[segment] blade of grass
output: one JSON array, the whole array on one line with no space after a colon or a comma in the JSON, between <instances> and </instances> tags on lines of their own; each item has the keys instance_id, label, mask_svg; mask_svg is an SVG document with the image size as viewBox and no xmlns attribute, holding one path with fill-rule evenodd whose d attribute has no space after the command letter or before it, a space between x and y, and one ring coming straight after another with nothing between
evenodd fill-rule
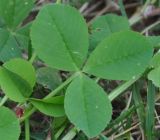
<instances>
[{"instance_id":1,"label":"blade of grass","mask_svg":"<svg viewBox=\"0 0 160 140\"><path fill-rule=\"evenodd\" d=\"M146 115L146 132L147 140L154 140L154 134L153 136L154 130L154 126L155 120L154 116L155 104L155 88L151 81L149 81L148 84L147 98L147 102Z\"/></svg>"},{"instance_id":2,"label":"blade of grass","mask_svg":"<svg viewBox=\"0 0 160 140\"><path fill-rule=\"evenodd\" d=\"M77 130L74 126L62 139L63 140L71 140L76 136Z\"/></svg>"},{"instance_id":3,"label":"blade of grass","mask_svg":"<svg viewBox=\"0 0 160 140\"><path fill-rule=\"evenodd\" d=\"M135 82L141 77L141 75L135 78L125 82L121 85L119 86L110 93L109 96L108 96L111 101L115 99L116 98L127 89Z\"/></svg>"},{"instance_id":4,"label":"blade of grass","mask_svg":"<svg viewBox=\"0 0 160 140\"><path fill-rule=\"evenodd\" d=\"M123 16L127 18L128 18L126 13L125 8L123 2L123 0L119 0L118 2L122 16Z\"/></svg>"},{"instance_id":5,"label":"blade of grass","mask_svg":"<svg viewBox=\"0 0 160 140\"><path fill-rule=\"evenodd\" d=\"M54 136L53 134L53 140L57 140L61 135L65 129L67 125L68 124L64 124L58 131Z\"/></svg>"},{"instance_id":6,"label":"blade of grass","mask_svg":"<svg viewBox=\"0 0 160 140\"><path fill-rule=\"evenodd\" d=\"M140 93L139 83L135 83L133 86L133 90L132 91L133 95L133 99L135 106L138 106L138 108L136 109L139 120L140 120L142 129L145 130L145 110L142 99Z\"/></svg>"},{"instance_id":7,"label":"blade of grass","mask_svg":"<svg viewBox=\"0 0 160 140\"><path fill-rule=\"evenodd\" d=\"M126 130L119 134L114 136L115 139L124 135L134 129L140 125L140 123L137 123L137 124ZM152 138L152 140L153 140L153 139Z\"/></svg>"},{"instance_id":8,"label":"blade of grass","mask_svg":"<svg viewBox=\"0 0 160 140\"><path fill-rule=\"evenodd\" d=\"M113 129L106 135L109 136L110 136L114 133L118 131L121 126L122 128L122 125L126 123L124 120L132 116L132 115L135 111L136 110L136 106L133 106L131 107L127 110L123 111L120 116L113 121L107 125L106 130L108 129L108 131L111 127ZM120 124L121 123L121 125L117 125Z\"/></svg>"},{"instance_id":9,"label":"blade of grass","mask_svg":"<svg viewBox=\"0 0 160 140\"><path fill-rule=\"evenodd\" d=\"M4 104L8 99L9 98L5 95L1 100L0 103L0 107L4 105Z\"/></svg>"},{"instance_id":10,"label":"blade of grass","mask_svg":"<svg viewBox=\"0 0 160 140\"><path fill-rule=\"evenodd\" d=\"M102 140L108 140L108 138L102 134L100 134L99 139Z\"/></svg>"}]
</instances>

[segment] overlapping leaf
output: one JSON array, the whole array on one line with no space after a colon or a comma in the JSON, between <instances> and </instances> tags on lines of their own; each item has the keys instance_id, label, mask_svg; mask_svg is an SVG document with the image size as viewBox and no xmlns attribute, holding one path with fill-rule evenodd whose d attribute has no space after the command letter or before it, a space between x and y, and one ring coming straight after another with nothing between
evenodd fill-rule
<instances>
[{"instance_id":1,"label":"overlapping leaf","mask_svg":"<svg viewBox=\"0 0 160 140\"><path fill-rule=\"evenodd\" d=\"M69 119L75 126L83 131L88 137L92 137L96 136L104 129L111 118L112 112L111 102L109 100L106 94L101 87L100 87L92 80L86 76L82 75L78 77L73 81L72 82L67 89L65 97L65 111Z\"/></svg>"},{"instance_id":2,"label":"overlapping leaf","mask_svg":"<svg viewBox=\"0 0 160 140\"><path fill-rule=\"evenodd\" d=\"M38 55L45 63L54 68L70 71L76 71L81 68L83 64L87 54L88 46L88 32L86 24L83 18L77 10L69 6L68 6L61 4L52 4L50 5L44 6L39 13L36 19L33 24L31 31L31 36L33 48L34 48Z\"/></svg>"},{"instance_id":3,"label":"overlapping leaf","mask_svg":"<svg viewBox=\"0 0 160 140\"><path fill-rule=\"evenodd\" d=\"M15 114L12 111L5 107L0 107L0 138L3 140L18 140L20 135L20 126L19 121Z\"/></svg>"},{"instance_id":4,"label":"overlapping leaf","mask_svg":"<svg viewBox=\"0 0 160 140\"><path fill-rule=\"evenodd\" d=\"M47 88L53 90L58 86L61 84L61 78L57 70L53 69L49 67L41 67L43 68L39 68L36 72L37 78L37 82Z\"/></svg>"},{"instance_id":5,"label":"overlapping leaf","mask_svg":"<svg viewBox=\"0 0 160 140\"><path fill-rule=\"evenodd\" d=\"M35 72L33 66L28 62L22 59L13 59L13 60L6 62L0 69L0 85L5 94L11 99L17 102L22 102L26 100L26 98L30 96L32 92L33 87L35 83Z\"/></svg>"},{"instance_id":6,"label":"overlapping leaf","mask_svg":"<svg viewBox=\"0 0 160 140\"><path fill-rule=\"evenodd\" d=\"M31 99L31 103L39 110L43 113L50 116L56 117L60 117L65 115L64 108L64 96L58 96L56 97L52 97L48 99Z\"/></svg>"},{"instance_id":7,"label":"overlapping leaf","mask_svg":"<svg viewBox=\"0 0 160 140\"><path fill-rule=\"evenodd\" d=\"M90 56L84 68L84 72L103 78L115 80L128 80L132 78L134 79L137 75L139 75L143 73L147 67L152 56L152 48L150 44L147 39L138 33L131 31L122 31L113 34L102 41L96 48Z\"/></svg>"},{"instance_id":8,"label":"overlapping leaf","mask_svg":"<svg viewBox=\"0 0 160 140\"><path fill-rule=\"evenodd\" d=\"M33 7L35 0L0 0L0 16L2 20L3 18L3 20L6 25L7 26L11 29L15 29L18 25L22 23L22 21L26 18L30 11Z\"/></svg>"},{"instance_id":9,"label":"overlapping leaf","mask_svg":"<svg viewBox=\"0 0 160 140\"><path fill-rule=\"evenodd\" d=\"M124 17L112 14L106 14L108 15L101 16L96 18L91 24L90 28L91 28L90 42L90 46L91 48L89 49L93 50L103 39L107 37L113 33L118 32L123 30L127 30L130 29L129 23L127 19Z\"/></svg>"},{"instance_id":10,"label":"overlapping leaf","mask_svg":"<svg viewBox=\"0 0 160 140\"><path fill-rule=\"evenodd\" d=\"M153 47L160 47L160 36L147 36L147 40L148 39L152 46Z\"/></svg>"},{"instance_id":11,"label":"overlapping leaf","mask_svg":"<svg viewBox=\"0 0 160 140\"><path fill-rule=\"evenodd\" d=\"M157 52L153 57L150 62L150 67L155 68L159 67L160 65L160 52Z\"/></svg>"},{"instance_id":12,"label":"overlapping leaf","mask_svg":"<svg viewBox=\"0 0 160 140\"><path fill-rule=\"evenodd\" d=\"M158 87L160 87L160 66L156 68L149 72L148 77L148 79L152 81L154 84L155 85Z\"/></svg>"},{"instance_id":13,"label":"overlapping leaf","mask_svg":"<svg viewBox=\"0 0 160 140\"><path fill-rule=\"evenodd\" d=\"M5 62L13 58L21 57L21 49L27 48L28 47L29 39L28 35L26 35L21 32L19 32L19 29L17 29L22 22L27 16L32 8L33 8L34 2L34 0L0 0L0 36L1 40L0 45L0 61Z\"/></svg>"}]
</instances>

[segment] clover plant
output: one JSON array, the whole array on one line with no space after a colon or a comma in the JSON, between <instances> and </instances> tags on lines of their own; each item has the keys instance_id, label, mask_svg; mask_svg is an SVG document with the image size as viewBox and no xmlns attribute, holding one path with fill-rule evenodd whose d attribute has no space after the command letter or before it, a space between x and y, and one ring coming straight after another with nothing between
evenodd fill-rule
<instances>
[{"instance_id":1,"label":"clover plant","mask_svg":"<svg viewBox=\"0 0 160 140\"><path fill-rule=\"evenodd\" d=\"M5 95L2 99L0 105L0 139L7 140L18 140L21 133L20 129L20 125L23 121L27 122L29 116L37 110L48 116L56 118L66 116L70 122L74 125L77 131L83 131L88 138L92 138L98 136L108 125L112 119L112 106L111 102L141 77L145 74L149 72L148 79L152 80L156 86L160 87L160 74L159 53L155 55L152 60L154 47L158 45L159 40L150 37L146 37L137 32L131 30L128 20L124 17L112 14L108 14L97 18L89 25L91 31L89 33L87 24L85 20L78 10L68 5L62 4L48 4L43 6L34 20L26 25L22 23L34 6L35 0L0 0L0 59L3 64L0 67L0 85L1 89ZM105 92L103 88L96 82L95 77L96 79L117 80L125 81L122 85L109 94ZM20 105L25 105L24 114L18 118L13 112L13 110L3 106L8 99ZM37 82L52 91L43 98L35 98L34 93ZM46 67L38 68L31 63L35 60L35 55L38 60L44 63ZM58 71L64 71L71 75L62 81L60 76L58 75ZM32 48L32 56L29 61L23 57L24 51L26 52ZM25 134L30 135L29 132Z\"/></svg>"}]
</instances>

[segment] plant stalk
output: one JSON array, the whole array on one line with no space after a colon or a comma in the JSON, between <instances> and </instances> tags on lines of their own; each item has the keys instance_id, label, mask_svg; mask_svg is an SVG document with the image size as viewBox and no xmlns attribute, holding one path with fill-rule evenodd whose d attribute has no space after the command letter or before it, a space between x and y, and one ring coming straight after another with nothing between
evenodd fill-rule
<instances>
[{"instance_id":1,"label":"plant stalk","mask_svg":"<svg viewBox=\"0 0 160 140\"><path fill-rule=\"evenodd\" d=\"M154 128L155 120L154 116L155 104L155 88L152 82L150 81L149 80L148 85L147 97L147 101L146 116L146 132L147 140L151 140L155 139L154 134L154 130L155 132Z\"/></svg>"},{"instance_id":2,"label":"plant stalk","mask_svg":"<svg viewBox=\"0 0 160 140\"><path fill-rule=\"evenodd\" d=\"M36 58L36 54L35 51L32 55L32 56L29 60L30 63L33 63L35 58Z\"/></svg>"},{"instance_id":3,"label":"plant stalk","mask_svg":"<svg viewBox=\"0 0 160 140\"><path fill-rule=\"evenodd\" d=\"M32 107L25 115L24 113L24 117L23 115L19 120L21 122L22 122L31 116L37 109L34 107Z\"/></svg>"},{"instance_id":4,"label":"plant stalk","mask_svg":"<svg viewBox=\"0 0 160 140\"><path fill-rule=\"evenodd\" d=\"M77 133L77 129L74 127L61 139L64 140L71 140L75 137Z\"/></svg>"},{"instance_id":5,"label":"plant stalk","mask_svg":"<svg viewBox=\"0 0 160 140\"><path fill-rule=\"evenodd\" d=\"M81 73L78 72L74 74L70 77L63 83L49 94L43 99L47 99L54 96L60 91L67 85L76 77Z\"/></svg>"},{"instance_id":6,"label":"plant stalk","mask_svg":"<svg viewBox=\"0 0 160 140\"><path fill-rule=\"evenodd\" d=\"M141 76L142 75L138 76L124 83L111 92L108 97L110 97L108 98L112 101L117 97L128 88L141 77Z\"/></svg>"},{"instance_id":7,"label":"plant stalk","mask_svg":"<svg viewBox=\"0 0 160 140\"><path fill-rule=\"evenodd\" d=\"M80 72L76 72L78 73L75 73L71 76L59 86L49 94L45 97L42 99L47 99L54 96L58 93L67 85L75 78L79 75L80 75ZM22 122L34 113L37 109L34 107L32 107L24 116L20 118L20 122Z\"/></svg>"},{"instance_id":8,"label":"plant stalk","mask_svg":"<svg viewBox=\"0 0 160 140\"><path fill-rule=\"evenodd\" d=\"M28 118L26 119L25 120L25 140L30 140L30 129L29 122L29 118Z\"/></svg>"},{"instance_id":9,"label":"plant stalk","mask_svg":"<svg viewBox=\"0 0 160 140\"><path fill-rule=\"evenodd\" d=\"M2 99L0 103L0 107L4 105L4 104L8 99L9 98L5 95Z\"/></svg>"}]
</instances>

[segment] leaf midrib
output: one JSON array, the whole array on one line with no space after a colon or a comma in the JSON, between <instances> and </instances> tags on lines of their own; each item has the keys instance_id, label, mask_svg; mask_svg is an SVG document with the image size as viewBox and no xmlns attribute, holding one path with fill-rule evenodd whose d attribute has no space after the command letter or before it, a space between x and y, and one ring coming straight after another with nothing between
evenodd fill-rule
<instances>
[{"instance_id":1,"label":"leaf midrib","mask_svg":"<svg viewBox=\"0 0 160 140\"><path fill-rule=\"evenodd\" d=\"M4 48L9 39L10 35L10 33L6 33L8 34L5 41L4 42L0 47L0 54L1 52Z\"/></svg>"},{"instance_id":2,"label":"leaf midrib","mask_svg":"<svg viewBox=\"0 0 160 140\"><path fill-rule=\"evenodd\" d=\"M118 62L119 61L127 59L131 57L136 57L134 56L142 54L146 52L147 52L147 50L151 49L149 48L146 50L145 50L138 52L131 53L126 56L126 55L121 56L121 57L114 58L110 59L113 61L105 61L105 63L100 64L96 64L96 67L98 67L108 64L113 64ZM86 66L87 68L87 65Z\"/></svg>"},{"instance_id":3,"label":"leaf midrib","mask_svg":"<svg viewBox=\"0 0 160 140\"><path fill-rule=\"evenodd\" d=\"M65 47L73 63L76 70L79 71L79 69L76 63L76 61L75 61L73 56L71 50L70 50L66 40L65 41L65 37L58 26L57 22L56 24L56 20L53 16L52 17L50 12L49 9L46 8L46 10L48 13L48 14L52 20L54 25L55 25L56 28L58 33L59 33L60 36L62 41L63 41Z\"/></svg>"},{"instance_id":4,"label":"leaf midrib","mask_svg":"<svg viewBox=\"0 0 160 140\"><path fill-rule=\"evenodd\" d=\"M22 77L14 72L10 70L5 67L2 67L2 70L3 68L8 77L12 82L12 83L16 88L17 89L19 89L18 90L20 94L21 92L22 94L21 94L24 99L28 97L24 97L26 96L24 95L19 88L18 88L17 87L17 86L12 78L8 76L8 72L11 72L9 73L13 74L24 81L26 85L32 88L28 82L29 81L27 81Z\"/></svg>"},{"instance_id":5,"label":"leaf midrib","mask_svg":"<svg viewBox=\"0 0 160 140\"><path fill-rule=\"evenodd\" d=\"M87 110L87 102L85 96L84 86L85 86L84 82L84 78L82 74L82 77L80 77L81 82L82 86L82 92L81 90L83 101L84 111L86 115L85 116L87 127L89 134L90 136L90 127L88 121L89 123L89 120L88 115L89 117Z\"/></svg>"}]
</instances>

